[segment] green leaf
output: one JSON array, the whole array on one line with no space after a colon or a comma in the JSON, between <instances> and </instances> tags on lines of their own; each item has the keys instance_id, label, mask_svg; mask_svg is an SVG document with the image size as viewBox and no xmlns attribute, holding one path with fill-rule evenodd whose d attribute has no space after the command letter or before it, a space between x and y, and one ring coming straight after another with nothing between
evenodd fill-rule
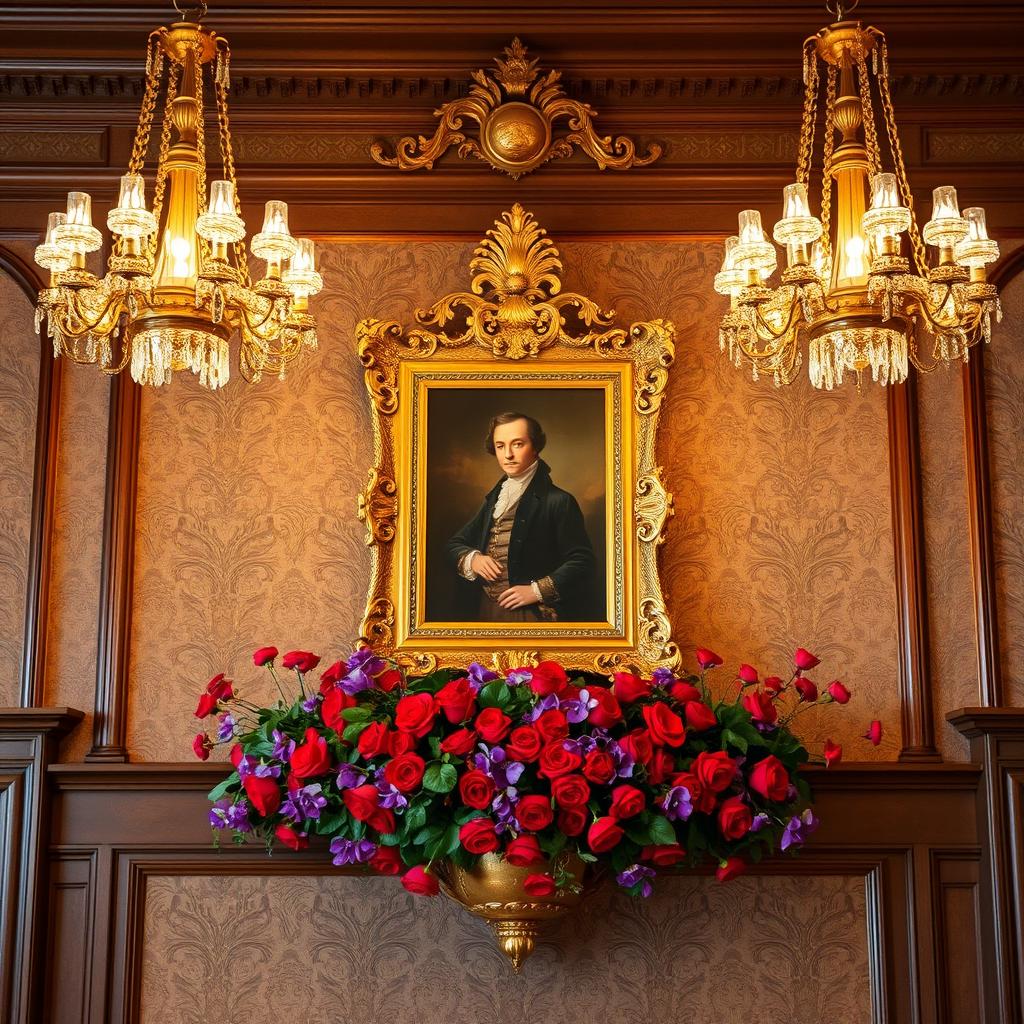
<instances>
[{"instance_id":1,"label":"green leaf","mask_svg":"<svg viewBox=\"0 0 1024 1024\"><path fill-rule=\"evenodd\" d=\"M482 688L478 695L478 704L481 708L494 707L504 708L511 699L512 693L507 684L503 680L499 679L491 682Z\"/></svg>"},{"instance_id":2,"label":"green leaf","mask_svg":"<svg viewBox=\"0 0 1024 1024\"><path fill-rule=\"evenodd\" d=\"M237 773L233 772L230 775L217 785L209 792L208 797L211 802L215 802L226 795L229 788L240 781Z\"/></svg>"},{"instance_id":3,"label":"green leaf","mask_svg":"<svg viewBox=\"0 0 1024 1024\"><path fill-rule=\"evenodd\" d=\"M411 806L406 812L403 818L407 833L412 834L423 828L426 822L427 812L425 806Z\"/></svg>"},{"instance_id":4,"label":"green leaf","mask_svg":"<svg viewBox=\"0 0 1024 1024\"><path fill-rule=\"evenodd\" d=\"M366 706L356 706L342 710L341 717L347 722L356 722L368 720L372 713L372 709Z\"/></svg>"},{"instance_id":5,"label":"green leaf","mask_svg":"<svg viewBox=\"0 0 1024 1024\"><path fill-rule=\"evenodd\" d=\"M671 823L664 817L657 815L652 820L649 827L650 837L650 842L655 845L671 845L678 841L675 829Z\"/></svg>"},{"instance_id":6,"label":"green leaf","mask_svg":"<svg viewBox=\"0 0 1024 1024\"><path fill-rule=\"evenodd\" d=\"M439 793L447 793L453 789L457 780L457 772L454 766L450 764L444 764L434 761L429 764L425 771L422 784L424 789Z\"/></svg>"},{"instance_id":7,"label":"green leaf","mask_svg":"<svg viewBox=\"0 0 1024 1024\"><path fill-rule=\"evenodd\" d=\"M439 835L425 845L424 852L427 859L431 861L446 856L459 847L459 827L453 823Z\"/></svg>"},{"instance_id":8,"label":"green leaf","mask_svg":"<svg viewBox=\"0 0 1024 1024\"><path fill-rule=\"evenodd\" d=\"M746 739L730 728L725 728L722 734L722 738L725 743L738 749L741 753L746 754L748 750L748 743Z\"/></svg>"},{"instance_id":9,"label":"green leaf","mask_svg":"<svg viewBox=\"0 0 1024 1024\"><path fill-rule=\"evenodd\" d=\"M343 739L348 742L354 742L367 727L370 723L366 721L356 722L345 727L343 734Z\"/></svg>"}]
</instances>

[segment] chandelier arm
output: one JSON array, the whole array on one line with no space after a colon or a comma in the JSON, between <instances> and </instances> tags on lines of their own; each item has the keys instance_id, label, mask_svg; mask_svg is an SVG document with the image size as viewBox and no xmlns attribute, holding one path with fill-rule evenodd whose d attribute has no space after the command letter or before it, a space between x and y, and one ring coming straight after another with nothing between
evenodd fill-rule
<instances>
[{"instance_id":1,"label":"chandelier arm","mask_svg":"<svg viewBox=\"0 0 1024 1024\"><path fill-rule=\"evenodd\" d=\"M245 323L247 329L254 335L261 338L260 330L270 321L276 310L276 300L271 300L267 314L259 321L254 323L250 317L248 304L244 302L238 302L236 306Z\"/></svg>"},{"instance_id":2,"label":"chandelier arm","mask_svg":"<svg viewBox=\"0 0 1024 1024\"><path fill-rule=\"evenodd\" d=\"M218 123L218 130L224 177L234 185L235 205L235 214L241 218L241 206L237 184L227 102L230 85L230 48L226 40L220 37L218 43L220 62L220 70L215 76L214 86ZM241 284L246 287L250 287L251 283L246 250L244 241L232 243Z\"/></svg>"},{"instance_id":3,"label":"chandelier arm","mask_svg":"<svg viewBox=\"0 0 1024 1024\"><path fill-rule=\"evenodd\" d=\"M65 307L66 314L73 309L74 315L81 323L85 325L84 329L76 331L66 327L62 327L62 332L72 337L82 337L90 333L98 331L102 334L109 334L121 313L124 309L118 309L115 316L111 318L109 324L105 323L111 310L123 300L125 293L119 290L114 291L99 313L95 318L90 320L90 314L83 312L80 293L70 290L69 301Z\"/></svg>"},{"instance_id":4,"label":"chandelier arm","mask_svg":"<svg viewBox=\"0 0 1024 1024\"><path fill-rule=\"evenodd\" d=\"M833 64L829 64L827 74L826 100L823 154L823 171L821 213L822 231L820 243L823 262L822 278L830 277L832 257L830 235L832 180L832 160L835 143L835 108L838 74L838 68Z\"/></svg>"},{"instance_id":5,"label":"chandelier arm","mask_svg":"<svg viewBox=\"0 0 1024 1024\"><path fill-rule=\"evenodd\" d=\"M775 331L762 315L760 307L757 308L756 315L757 323L762 326L767 334L759 335L766 340L780 341L785 339L791 333L794 323L801 311L799 301L791 301L788 318L783 328L779 331Z\"/></svg>"}]
</instances>

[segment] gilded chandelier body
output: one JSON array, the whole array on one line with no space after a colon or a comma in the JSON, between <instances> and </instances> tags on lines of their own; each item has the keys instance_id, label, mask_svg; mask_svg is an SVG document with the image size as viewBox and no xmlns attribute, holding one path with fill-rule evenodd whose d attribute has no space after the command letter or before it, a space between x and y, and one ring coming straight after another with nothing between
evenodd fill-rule
<instances>
[{"instance_id":1,"label":"gilded chandelier body","mask_svg":"<svg viewBox=\"0 0 1024 1024\"><path fill-rule=\"evenodd\" d=\"M317 346L316 325L308 310L308 298L322 288L310 239L294 239L288 229L286 204L268 201L263 230L252 239L251 252L266 261L265 276L253 285L246 255L228 117L230 51L226 39L190 20L153 31L148 42L144 95L127 174L122 178L119 202L106 218L113 237L106 275L99 279L86 268L86 255L100 248L103 236L92 224L89 194L69 192L67 213L51 213L45 242L36 249L36 261L51 272L49 286L40 292L36 318L37 331L44 322L53 341L54 353L114 374L130 366L131 377L140 384L166 384L175 370L190 369L205 387L218 388L229 378L229 340L239 335L239 366L244 379L255 382L267 371L283 377L287 366L303 349ZM204 121L204 67L211 70L223 173L207 192ZM146 208L143 171L160 90L166 93L151 211Z\"/></svg>"},{"instance_id":2,"label":"gilded chandelier body","mask_svg":"<svg viewBox=\"0 0 1024 1024\"><path fill-rule=\"evenodd\" d=\"M992 315L1002 316L996 290L986 279L986 265L998 258L998 245L988 238L982 208L959 211L955 188L935 188L932 219L919 231L896 127L889 86L887 43L881 31L842 19L804 41L805 95L796 182L784 189L784 217L774 225L773 238L787 253L779 287L766 284L777 267L776 251L762 229L759 210L742 211L739 234L726 240L724 267L715 279L715 290L730 297L730 308L721 322L720 345L737 367L749 361L754 379L769 374L777 385L792 383L801 364L803 341L807 343L810 380L815 387L831 390L852 372L859 388L866 371L881 385L906 380L910 362L923 372L941 361L967 360L971 346L990 339ZM818 107L824 106L820 219L811 214L808 200ZM872 96L881 100L882 124L877 124ZM928 265L927 245L938 250L935 266ZM902 234L909 235L909 258L902 253Z\"/></svg>"}]
</instances>

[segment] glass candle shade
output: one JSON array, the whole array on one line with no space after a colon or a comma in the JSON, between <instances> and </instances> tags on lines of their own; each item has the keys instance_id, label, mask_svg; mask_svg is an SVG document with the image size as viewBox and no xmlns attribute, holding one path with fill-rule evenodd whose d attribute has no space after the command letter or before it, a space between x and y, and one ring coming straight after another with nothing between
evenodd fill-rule
<instances>
[{"instance_id":1,"label":"glass candle shade","mask_svg":"<svg viewBox=\"0 0 1024 1024\"><path fill-rule=\"evenodd\" d=\"M196 228L198 234L212 243L234 243L244 238L245 230L244 221L237 215L234 183L225 180L212 181L207 211L197 219Z\"/></svg>"},{"instance_id":2,"label":"glass candle shade","mask_svg":"<svg viewBox=\"0 0 1024 1024\"><path fill-rule=\"evenodd\" d=\"M304 298L316 294L322 289L323 283L322 279L315 269L315 256L313 240L306 238L301 238L297 240L297 250L291 258L288 267L282 276L282 282L296 298Z\"/></svg>"},{"instance_id":3,"label":"glass candle shade","mask_svg":"<svg viewBox=\"0 0 1024 1024\"><path fill-rule=\"evenodd\" d=\"M737 295L746 282L746 274L735 267L735 250L740 241L739 236L729 236L725 241L725 252L721 271L714 276L714 289L718 294L733 296Z\"/></svg>"},{"instance_id":4,"label":"glass candle shade","mask_svg":"<svg viewBox=\"0 0 1024 1024\"><path fill-rule=\"evenodd\" d=\"M86 192L68 192L66 222L55 229L54 235L56 243L70 252L84 254L99 249L102 242L102 234L92 225L91 212L91 196Z\"/></svg>"},{"instance_id":5,"label":"glass candle shade","mask_svg":"<svg viewBox=\"0 0 1024 1024\"><path fill-rule=\"evenodd\" d=\"M744 271L753 270L763 277L769 275L776 268L777 260L775 248L766 238L761 223L760 211L755 210L744 210L739 215L739 242L732 251L736 268Z\"/></svg>"},{"instance_id":6,"label":"glass candle shade","mask_svg":"<svg viewBox=\"0 0 1024 1024\"><path fill-rule=\"evenodd\" d=\"M940 247L951 247L966 236L968 232L968 222L960 216L956 192L954 186L941 186L933 190L933 206L932 219L924 225L922 234L926 243Z\"/></svg>"},{"instance_id":7,"label":"glass candle shade","mask_svg":"<svg viewBox=\"0 0 1024 1024\"><path fill-rule=\"evenodd\" d=\"M56 272L68 269L71 261L71 251L56 242L57 230L66 223L66 212L53 212L48 215L47 231L44 242L36 248L34 256L36 263L43 268Z\"/></svg>"},{"instance_id":8,"label":"glass candle shade","mask_svg":"<svg viewBox=\"0 0 1024 1024\"><path fill-rule=\"evenodd\" d=\"M796 247L813 243L821 236L822 226L819 219L811 215L808 203L806 185L802 183L795 183L784 187L783 218L775 224L773 234L775 241L781 245Z\"/></svg>"},{"instance_id":9,"label":"glass candle shade","mask_svg":"<svg viewBox=\"0 0 1024 1024\"><path fill-rule=\"evenodd\" d=\"M145 184L142 175L126 175L121 177L120 193L118 203L109 213L107 219L108 228L113 232L125 238L142 239L155 232L158 225L153 214L146 209L145 198Z\"/></svg>"},{"instance_id":10,"label":"glass candle shade","mask_svg":"<svg viewBox=\"0 0 1024 1024\"><path fill-rule=\"evenodd\" d=\"M862 226L864 233L874 241L876 248L880 251L884 248L883 239L897 237L900 233L908 230L911 223L910 209L900 206L896 176L890 173L879 173L871 176L871 207L863 213Z\"/></svg>"},{"instance_id":11,"label":"glass candle shade","mask_svg":"<svg viewBox=\"0 0 1024 1024\"><path fill-rule=\"evenodd\" d=\"M271 200L265 204L265 218L262 231L253 237L251 244L251 250L255 256L276 263L293 256L297 248L296 241L289 232L287 216L287 204L281 201Z\"/></svg>"},{"instance_id":12,"label":"glass candle shade","mask_svg":"<svg viewBox=\"0 0 1024 1024\"><path fill-rule=\"evenodd\" d=\"M999 248L997 243L988 237L986 223L985 212L983 208L976 207L964 209L963 215L968 227L967 235L955 245L954 253L957 263L975 269L983 267L988 263L994 262L999 257Z\"/></svg>"}]
</instances>

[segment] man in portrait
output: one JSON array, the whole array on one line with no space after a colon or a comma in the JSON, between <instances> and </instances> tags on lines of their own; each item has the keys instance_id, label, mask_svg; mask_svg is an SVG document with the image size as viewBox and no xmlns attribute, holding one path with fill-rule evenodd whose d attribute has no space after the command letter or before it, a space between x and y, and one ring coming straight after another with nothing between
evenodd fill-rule
<instances>
[{"instance_id":1,"label":"man in portrait","mask_svg":"<svg viewBox=\"0 0 1024 1024\"><path fill-rule=\"evenodd\" d=\"M539 457L547 441L539 421L520 412L503 412L491 419L486 438L486 450L496 458L502 477L484 498L475 516L447 542L447 554L453 569L459 575L457 605L460 617L467 621L496 622L581 621L603 619L606 611L594 607L595 556L576 497L552 483L550 467Z\"/></svg>"}]
</instances>

